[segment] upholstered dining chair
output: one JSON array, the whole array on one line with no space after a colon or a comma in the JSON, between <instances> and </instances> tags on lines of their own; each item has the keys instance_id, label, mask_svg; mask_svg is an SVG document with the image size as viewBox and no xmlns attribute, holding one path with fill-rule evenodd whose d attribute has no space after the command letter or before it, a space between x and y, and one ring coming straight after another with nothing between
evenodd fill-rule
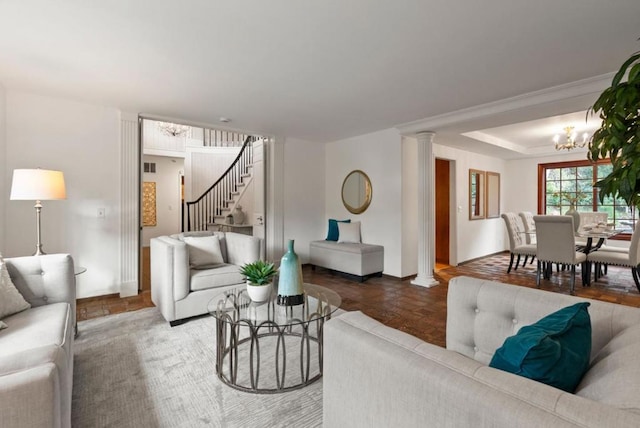
<instances>
[{"instance_id":1,"label":"upholstered dining chair","mask_svg":"<svg viewBox=\"0 0 640 428\"><path fill-rule=\"evenodd\" d=\"M508 234L510 247L510 260L507 272L509 274L512 268L515 255L517 255L517 260L515 266L516 271L522 255L526 256L522 265L525 265L529 256L533 259L536 254L536 244L527 244L525 241L525 231L524 226L520 217L514 213L510 212L502 213L501 217L504 219Z\"/></svg>"},{"instance_id":2,"label":"upholstered dining chair","mask_svg":"<svg viewBox=\"0 0 640 428\"><path fill-rule=\"evenodd\" d=\"M519 215L522 220L524 226L525 234L525 240L527 244L536 244L535 229L535 224L533 218L533 214L530 212L520 212ZM532 260L533 262L533 257Z\"/></svg>"},{"instance_id":3,"label":"upholstered dining chair","mask_svg":"<svg viewBox=\"0 0 640 428\"><path fill-rule=\"evenodd\" d=\"M535 215L534 220L536 229L537 249L537 268L536 285L540 287L540 276L542 272L545 279L549 279L552 271L552 264L555 263L571 267L571 272L570 293L574 295L575 285L575 274L577 265L586 263L586 254L576 251L575 240L575 233L572 216L558 215Z\"/></svg>"},{"instance_id":4,"label":"upholstered dining chair","mask_svg":"<svg viewBox=\"0 0 640 428\"><path fill-rule=\"evenodd\" d=\"M588 263L593 263L597 266L593 269L596 281L600 274L600 266L614 265L631 268L632 277L640 293L640 274L639 270L640 260L640 221L637 221L631 240L628 252L617 250L609 251L605 250L601 250L590 252L587 256Z\"/></svg>"}]
</instances>

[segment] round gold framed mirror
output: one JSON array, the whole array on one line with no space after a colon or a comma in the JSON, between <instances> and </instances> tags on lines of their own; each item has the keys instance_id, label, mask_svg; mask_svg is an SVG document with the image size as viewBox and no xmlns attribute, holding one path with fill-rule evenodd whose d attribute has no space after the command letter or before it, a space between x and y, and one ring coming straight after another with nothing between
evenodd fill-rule
<instances>
[{"instance_id":1,"label":"round gold framed mirror","mask_svg":"<svg viewBox=\"0 0 640 428\"><path fill-rule=\"evenodd\" d=\"M361 214L369 207L372 197L372 188L370 179L362 170L354 170L347 175L343 182L342 189L342 200L344 205L348 211L354 214Z\"/></svg>"}]
</instances>

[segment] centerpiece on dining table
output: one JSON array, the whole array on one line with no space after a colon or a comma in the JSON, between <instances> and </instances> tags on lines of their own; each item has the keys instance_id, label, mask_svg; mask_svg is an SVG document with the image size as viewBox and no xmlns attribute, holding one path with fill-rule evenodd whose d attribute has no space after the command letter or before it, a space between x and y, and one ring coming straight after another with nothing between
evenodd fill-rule
<instances>
[{"instance_id":1,"label":"centerpiece on dining table","mask_svg":"<svg viewBox=\"0 0 640 428\"><path fill-rule=\"evenodd\" d=\"M566 191L553 192L553 196L559 197L560 201L564 200L569 202L569 209L563 214L572 216L574 220L573 224L574 226L574 230L577 232L580 226L580 216L577 210L577 206L580 201L587 198L587 194L583 192L579 191L572 192Z\"/></svg>"}]
</instances>

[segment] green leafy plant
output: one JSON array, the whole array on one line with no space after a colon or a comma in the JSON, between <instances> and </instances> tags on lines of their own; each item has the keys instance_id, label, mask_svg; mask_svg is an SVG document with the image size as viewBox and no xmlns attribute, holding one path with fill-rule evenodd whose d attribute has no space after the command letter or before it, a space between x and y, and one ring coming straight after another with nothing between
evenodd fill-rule
<instances>
[{"instance_id":1,"label":"green leafy plant","mask_svg":"<svg viewBox=\"0 0 640 428\"><path fill-rule=\"evenodd\" d=\"M640 52L636 52L624 62L613 78L611 86L604 91L589 110L588 114L598 114L602 121L601 127L593 134L589 144L589 152L588 156L591 161L610 158L612 166L612 170L610 174L596 182L595 186L600 189L599 196L601 203L608 196L623 198L628 206L640 207ZM627 80L623 81L626 74Z\"/></svg>"},{"instance_id":2,"label":"green leafy plant","mask_svg":"<svg viewBox=\"0 0 640 428\"><path fill-rule=\"evenodd\" d=\"M248 281L254 285L269 285L274 276L277 274L277 269L274 264L260 260L246 264L240 267L240 272L246 277Z\"/></svg>"}]
</instances>

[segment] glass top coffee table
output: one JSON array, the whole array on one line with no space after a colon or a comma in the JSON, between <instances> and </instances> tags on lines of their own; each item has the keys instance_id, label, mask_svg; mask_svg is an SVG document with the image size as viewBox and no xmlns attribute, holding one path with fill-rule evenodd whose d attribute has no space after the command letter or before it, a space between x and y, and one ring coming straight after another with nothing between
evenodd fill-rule
<instances>
[{"instance_id":1,"label":"glass top coffee table","mask_svg":"<svg viewBox=\"0 0 640 428\"><path fill-rule=\"evenodd\" d=\"M273 286L269 300L260 303L252 302L246 291L246 285L241 285L214 296L208 304L208 311L216 320L216 373L223 383L242 391L256 393L278 393L298 389L316 381L322 377L323 343L323 325L339 307L341 303L340 295L329 289L318 285L304 283L305 298L303 304L294 306L281 306L276 303L277 290Z\"/></svg>"}]
</instances>

